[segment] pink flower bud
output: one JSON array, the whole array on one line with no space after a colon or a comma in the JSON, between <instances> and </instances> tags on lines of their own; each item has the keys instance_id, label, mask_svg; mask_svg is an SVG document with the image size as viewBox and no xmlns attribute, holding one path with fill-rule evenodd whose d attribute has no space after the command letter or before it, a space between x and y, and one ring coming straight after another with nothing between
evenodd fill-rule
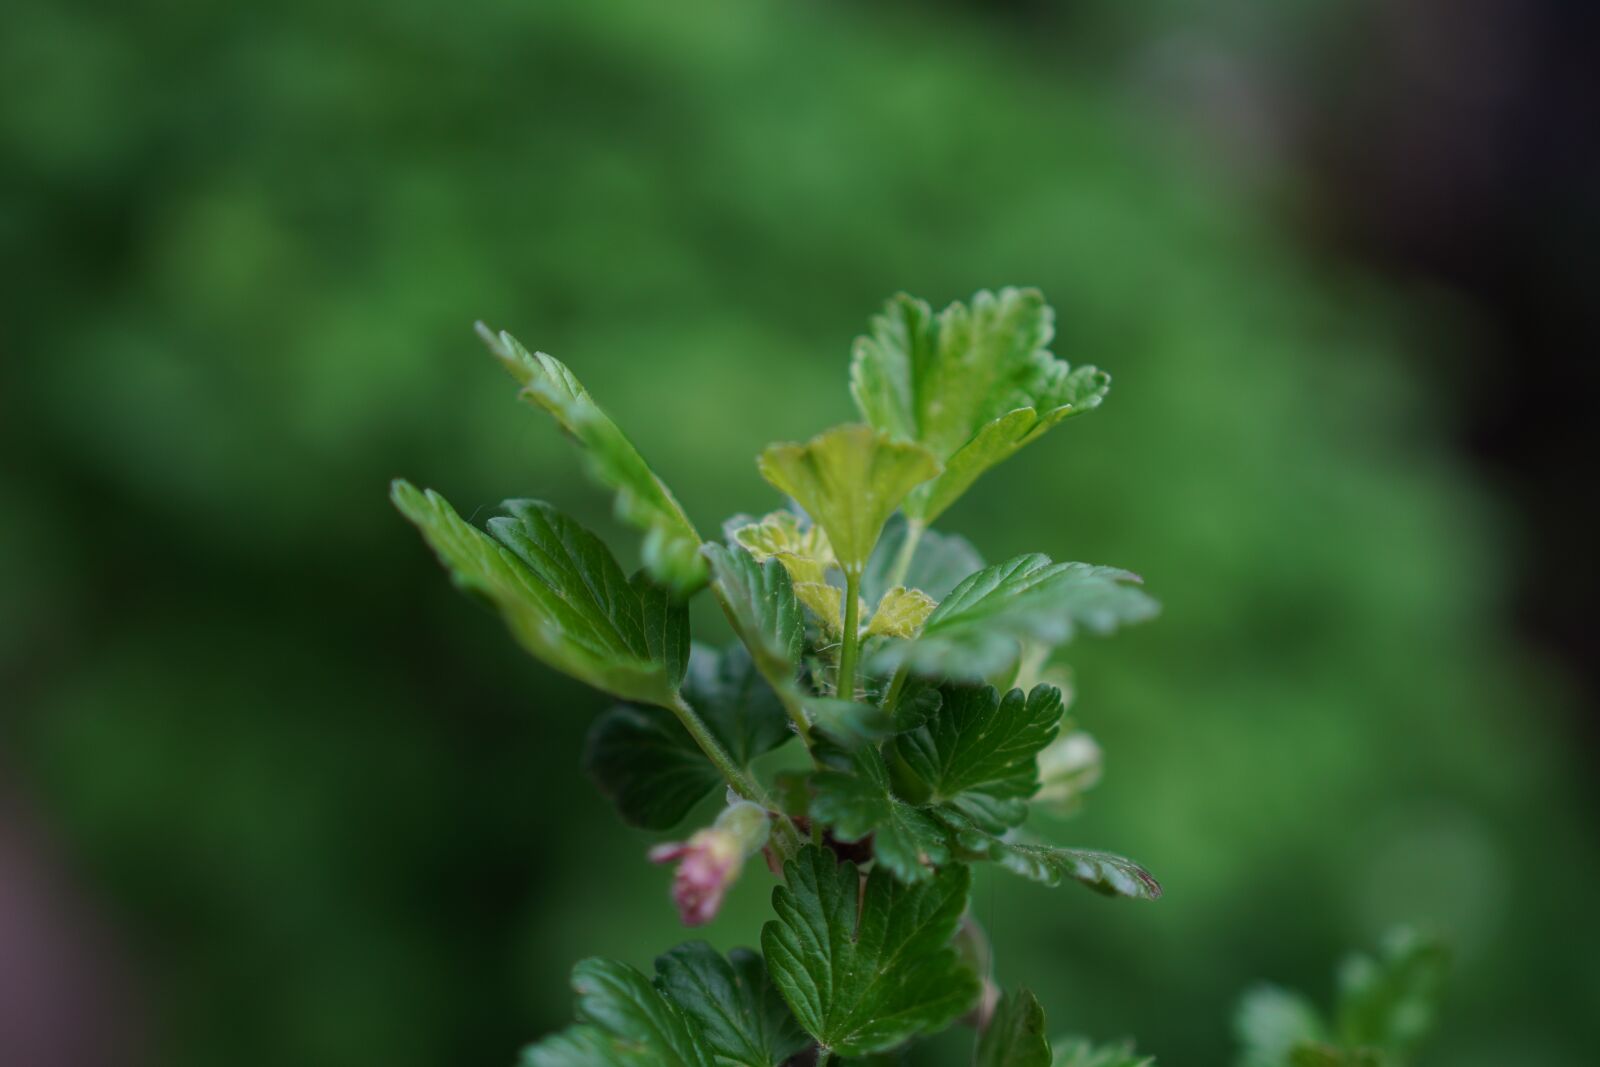
<instances>
[{"instance_id":1,"label":"pink flower bud","mask_svg":"<svg viewBox=\"0 0 1600 1067\"><path fill-rule=\"evenodd\" d=\"M708 923L716 916L728 889L738 877L746 858L766 844L769 829L766 812L754 804L740 802L727 808L712 827L697 831L685 842L675 842L656 846L649 851L648 858L655 863L679 862L673 878L672 894L684 925L699 926Z\"/></svg>"}]
</instances>

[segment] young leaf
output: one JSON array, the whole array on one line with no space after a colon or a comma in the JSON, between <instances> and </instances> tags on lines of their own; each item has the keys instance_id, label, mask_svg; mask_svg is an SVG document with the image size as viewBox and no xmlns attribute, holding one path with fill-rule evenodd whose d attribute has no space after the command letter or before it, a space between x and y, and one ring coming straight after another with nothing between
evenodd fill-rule
<instances>
[{"instance_id":1,"label":"young leaf","mask_svg":"<svg viewBox=\"0 0 1600 1067\"><path fill-rule=\"evenodd\" d=\"M705 563L699 554L700 536L667 486L658 478L624 434L600 408L570 370L553 356L530 352L506 331L496 334L480 323L477 331L491 351L524 387L523 395L549 412L574 439L585 447L593 477L616 494L616 515L645 533L642 554L646 570L681 596L697 589L706 579Z\"/></svg>"},{"instance_id":2,"label":"young leaf","mask_svg":"<svg viewBox=\"0 0 1600 1067\"><path fill-rule=\"evenodd\" d=\"M811 784L814 793L809 810L811 817L828 826L835 839L849 844L872 836L873 858L902 882L917 883L933 878L932 865L944 864L951 858L942 827L926 813L894 796L882 757L875 748L865 747L855 752L843 768L827 769L812 775Z\"/></svg>"},{"instance_id":3,"label":"young leaf","mask_svg":"<svg viewBox=\"0 0 1600 1067\"><path fill-rule=\"evenodd\" d=\"M1299 994L1271 985L1261 985L1247 992L1241 1001L1235 1017L1235 1031L1242 1048L1238 1067L1287 1067L1292 1050L1301 1045L1320 1043L1327 1039L1327 1028L1315 1007Z\"/></svg>"},{"instance_id":4,"label":"young leaf","mask_svg":"<svg viewBox=\"0 0 1600 1067\"><path fill-rule=\"evenodd\" d=\"M1052 1056L1049 1042L1045 1035L1045 1015L1037 999L1028 989L1019 989L1002 997L989 1024L980 1037L975 1056L975 1067L1051 1067Z\"/></svg>"},{"instance_id":5,"label":"young leaf","mask_svg":"<svg viewBox=\"0 0 1600 1067\"><path fill-rule=\"evenodd\" d=\"M777 1067L811 1043L770 980L761 956L747 949L734 949L726 959L703 940L678 945L656 960L656 987L699 1024L700 1039L719 1067Z\"/></svg>"},{"instance_id":6,"label":"young leaf","mask_svg":"<svg viewBox=\"0 0 1600 1067\"><path fill-rule=\"evenodd\" d=\"M970 869L955 864L915 887L901 884L886 870L874 869L863 886L855 864L837 863L831 852L809 845L784 867L786 883L775 888L772 899L778 917L763 926L762 945L773 980L803 1027L825 1048L849 1057L886 1050L913 1036L939 1030L970 1008L980 992L977 977L961 963L949 943L968 900Z\"/></svg>"},{"instance_id":7,"label":"young leaf","mask_svg":"<svg viewBox=\"0 0 1600 1067\"><path fill-rule=\"evenodd\" d=\"M1348 1048L1377 1047L1389 1052L1396 1063L1406 1062L1432 1027L1449 961L1449 949L1440 941L1403 928L1390 933L1376 958L1362 955L1352 956L1340 968L1335 1027L1341 1044Z\"/></svg>"},{"instance_id":8,"label":"young leaf","mask_svg":"<svg viewBox=\"0 0 1600 1067\"><path fill-rule=\"evenodd\" d=\"M759 562L745 550L712 543L702 546L702 552L710 564L712 589L737 635L752 654L760 671L773 685L791 683L798 669L804 641L804 619L788 572L778 560Z\"/></svg>"},{"instance_id":9,"label":"young leaf","mask_svg":"<svg viewBox=\"0 0 1600 1067\"><path fill-rule=\"evenodd\" d=\"M920 590L896 586L883 595L865 631L866 636L886 636L904 639L914 638L920 631L926 619L936 607L936 601Z\"/></svg>"},{"instance_id":10,"label":"young leaf","mask_svg":"<svg viewBox=\"0 0 1600 1067\"><path fill-rule=\"evenodd\" d=\"M795 596L815 614L825 629L834 634L840 633L842 626L842 589L828 583L827 573L838 566L826 534L821 527L814 524L802 527L800 517L789 511L776 511L753 523L745 523L732 529L730 538L764 564L775 559L789 574Z\"/></svg>"},{"instance_id":11,"label":"young leaf","mask_svg":"<svg viewBox=\"0 0 1600 1067\"><path fill-rule=\"evenodd\" d=\"M902 294L889 302L883 314L873 319L871 335L857 340L852 361L852 394L862 415L870 423L895 437L923 444L945 466L941 476L913 492L904 507L910 519L931 523L985 471L1037 438L1062 419L1097 407L1109 389L1109 377L1092 367L1071 368L1046 350L1053 333L1053 313L1037 290L1007 288L997 295L986 291L975 294L970 308L956 302L935 317L927 304Z\"/></svg>"},{"instance_id":12,"label":"young leaf","mask_svg":"<svg viewBox=\"0 0 1600 1067\"><path fill-rule=\"evenodd\" d=\"M923 447L896 441L866 425L845 425L824 432L804 444L776 444L768 447L759 457L758 468L768 482L797 501L828 536L834 554L845 574L860 576L887 520L914 487L939 473L939 464Z\"/></svg>"},{"instance_id":13,"label":"young leaf","mask_svg":"<svg viewBox=\"0 0 1600 1067\"><path fill-rule=\"evenodd\" d=\"M921 635L912 642L890 642L874 656L873 668L886 671L907 663L917 673L980 680L1005 670L1018 659L1020 640L1029 639L1045 645L1065 644L1080 626L1096 633L1109 633L1119 625L1142 621L1156 615L1158 605L1136 585L1141 579L1127 571L1072 562L1053 563L1043 554L1028 554L981 570L960 583L926 620Z\"/></svg>"},{"instance_id":14,"label":"young leaf","mask_svg":"<svg viewBox=\"0 0 1600 1067\"><path fill-rule=\"evenodd\" d=\"M993 687L945 686L941 704L920 727L895 739L895 750L900 766L908 774L913 798L934 805L947 805L985 829L996 833L1020 823L1026 815L1027 800L1038 787L1037 754L1055 737L1062 712L1061 692L1052 686L1040 685L1027 694L1014 689L1001 698Z\"/></svg>"},{"instance_id":15,"label":"young leaf","mask_svg":"<svg viewBox=\"0 0 1600 1067\"><path fill-rule=\"evenodd\" d=\"M625 822L647 829L664 830L675 825L723 779L675 716L658 708L619 706L605 713L590 730L585 753L585 766L600 788L615 803ZM695 644L682 693L726 751L741 767L786 741L791 735L789 720L771 688L757 673L745 648L734 643L721 652Z\"/></svg>"},{"instance_id":16,"label":"young leaf","mask_svg":"<svg viewBox=\"0 0 1600 1067\"><path fill-rule=\"evenodd\" d=\"M895 572L911 530L903 514L897 514L888 521L864 572L861 583L861 595L869 605L877 605L881 597L896 583L922 591L937 601L948 595L961 581L984 566L982 558L966 539L958 535L926 530L921 533L904 574L896 578Z\"/></svg>"},{"instance_id":17,"label":"young leaf","mask_svg":"<svg viewBox=\"0 0 1600 1067\"><path fill-rule=\"evenodd\" d=\"M698 1021L685 1014L635 969L614 961L593 958L579 962L573 970L572 984L578 995L577 1008L579 1023L526 1049L521 1060L524 1067L718 1067L703 1048Z\"/></svg>"},{"instance_id":18,"label":"young leaf","mask_svg":"<svg viewBox=\"0 0 1600 1067\"><path fill-rule=\"evenodd\" d=\"M529 501L508 502L513 517L489 520L494 539L463 521L442 496L397 479L392 488L393 503L420 531L460 588L486 599L498 610L520 643L543 662L592 686L629 700L662 705L671 704L681 679L688 621L685 608L652 601L648 624L641 586L630 584L605 546L581 526L546 504Z\"/></svg>"},{"instance_id":19,"label":"young leaf","mask_svg":"<svg viewBox=\"0 0 1600 1067\"><path fill-rule=\"evenodd\" d=\"M1053 1067L1151 1067L1155 1062L1154 1057L1146 1057L1136 1054L1131 1042L1096 1046L1082 1038L1057 1039L1055 1043Z\"/></svg>"}]
</instances>

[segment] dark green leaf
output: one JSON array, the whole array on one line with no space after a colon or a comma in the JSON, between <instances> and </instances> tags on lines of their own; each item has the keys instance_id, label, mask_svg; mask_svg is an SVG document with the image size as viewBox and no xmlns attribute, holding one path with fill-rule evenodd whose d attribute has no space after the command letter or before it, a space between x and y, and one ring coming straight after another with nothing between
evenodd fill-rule
<instances>
[{"instance_id":1,"label":"dark green leaf","mask_svg":"<svg viewBox=\"0 0 1600 1067\"><path fill-rule=\"evenodd\" d=\"M842 769L822 770L813 775L810 816L828 827L836 839L848 843L872 837L874 859L902 882L921 882L933 877L931 866L946 863L950 856L943 829L928 814L893 796L881 755L873 747L859 749Z\"/></svg>"},{"instance_id":2,"label":"dark green leaf","mask_svg":"<svg viewBox=\"0 0 1600 1067\"><path fill-rule=\"evenodd\" d=\"M699 554L700 537L667 486L658 478L624 434L600 408L568 368L558 360L544 353L531 353L506 331L496 334L480 323L477 330L491 351L524 387L523 395L549 412L574 439L585 447L591 473L597 481L616 493L616 516L645 532L642 554L647 571L681 596L697 588L706 581L706 564Z\"/></svg>"},{"instance_id":3,"label":"dark green leaf","mask_svg":"<svg viewBox=\"0 0 1600 1067\"><path fill-rule=\"evenodd\" d=\"M679 823L700 800L722 783L723 778L673 714L662 709L621 706L606 712L589 732L584 766L629 824L652 830L665 830ZM793 734L788 718L771 689L757 673L743 647L734 643L721 653L701 645L694 645L683 691L684 698L698 713L727 752L742 766L783 743Z\"/></svg>"},{"instance_id":4,"label":"dark green leaf","mask_svg":"<svg viewBox=\"0 0 1600 1067\"><path fill-rule=\"evenodd\" d=\"M1050 1045L1045 1035L1045 1015L1037 999L1028 989L1020 989L1001 998L993 1016L978 1042L974 1067L1051 1067L1052 1056Z\"/></svg>"},{"instance_id":5,"label":"dark green leaf","mask_svg":"<svg viewBox=\"0 0 1600 1067\"><path fill-rule=\"evenodd\" d=\"M687 639L687 615L683 609L662 606L652 611L649 629L638 586L630 585L614 558L596 537L549 505L533 501L507 502L513 516L489 520L493 539L464 521L439 494L396 480L391 493L395 504L420 530L458 586L491 602L523 646L544 662L595 687L630 700L669 706L674 699L683 664L677 651Z\"/></svg>"},{"instance_id":6,"label":"dark green leaf","mask_svg":"<svg viewBox=\"0 0 1600 1067\"><path fill-rule=\"evenodd\" d=\"M657 987L698 1024L703 1044L720 1067L776 1067L811 1043L769 978L762 957L748 949L734 949L726 959L705 942L699 940L677 946L656 960Z\"/></svg>"},{"instance_id":7,"label":"dark green leaf","mask_svg":"<svg viewBox=\"0 0 1600 1067\"><path fill-rule=\"evenodd\" d=\"M874 869L863 887L855 864L839 862L825 849L809 846L785 866L786 884L774 888L773 902L777 917L763 927L762 946L774 981L803 1027L823 1046L847 1057L887 1050L913 1036L941 1029L970 1008L980 991L976 975L962 964L949 944L967 902L970 874L966 866L950 866L916 886L901 884L886 869Z\"/></svg>"},{"instance_id":8,"label":"dark green leaf","mask_svg":"<svg viewBox=\"0 0 1600 1067\"><path fill-rule=\"evenodd\" d=\"M922 803L950 806L985 829L997 832L1020 823L1026 815L1027 801L1038 787L1037 754L1055 737L1062 712L1061 693L1055 687L1041 684L1025 695L1021 690L1012 690L1002 699L992 687L945 686L941 705L927 717L923 725L895 739L895 751L913 791L910 798Z\"/></svg>"},{"instance_id":9,"label":"dark green leaf","mask_svg":"<svg viewBox=\"0 0 1600 1067\"><path fill-rule=\"evenodd\" d=\"M1053 333L1053 313L1037 290L1005 288L998 294L978 292L969 307L956 302L935 317L927 304L902 294L890 301L883 314L873 319L871 335L857 339L852 364L852 395L866 421L897 438L922 443L946 468L939 478L913 492L904 507L913 520L931 521L964 492L979 475L1037 438L1062 419L1098 407L1109 386L1109 377L1089 366L1073 370L1046 350Z\"/></svg>"},{"instance_id":10,"label":"dark green leaf","mask_svg":"<svg viewBox=\"0 0 1600 1067\"><path fill-rule=\"evenodd\" d=\"M1068 642L1080 627L1096 633L1109 633L1120 625L1146 620L1158 612L1157 604L1138 587L1139 577L1126 571L1071 562L1053 563L1043 554L1029 554L986 568L962 581L926 620L919 638L908 642L888 642L874 657L874 669L887 672L903 664L928 675L981 680L1010 668L1017 660L1023 638L1048 647Z\"/></svg>"},{"instance_id":11,"label":"dark green leaf","mask_svg":"<svg viewBox=\"0 0 1600 1067\"><path fill-rule=\"evenodd\" d=\"M579 1024L534 1045L523 1052L524 1067L718 1067L703 1047L698 1022L679 1009L635 969L614 961L592 958L575 965L571 983L578 994L577 1009Z\"/></svg>"},{"instance_id":12,"label":"dark green leaf","mask_svg":"<svg viewBox=\"0 0 1600 1067\"><path fill-rule=\"evenodd\" d=\"M739 547L726 547L714 543L702 546L702 552L710 564L713 591L740 640L750 649L763 675L774 685L792 683L798 668L804 641L804 616L793 590L788 570L774 557L759 564L750 553Z\"/></svg>"}]
</instances>

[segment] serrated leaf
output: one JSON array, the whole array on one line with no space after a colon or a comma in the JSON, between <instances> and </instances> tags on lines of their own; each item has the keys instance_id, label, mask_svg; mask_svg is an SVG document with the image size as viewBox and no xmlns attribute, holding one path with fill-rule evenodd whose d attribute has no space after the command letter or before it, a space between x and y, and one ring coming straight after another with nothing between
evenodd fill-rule
<instances>
[{"instance_id":1,"label":"serrated leaf","mask_svg":"<svg viewBox=\"0 0 1600 1067\"><path fill-rule=\"evenodd\" d=\"M1290 1062L1291 1051L1298 1045L1320 1042L1327 1040L1327 1028L1318 1011L1302 995L1271 985L1261 985L1247 992L1241 1001L1235 1017L1235 1032L1242 1048L1238 1067L1283 1067Z\"/></svg>"},{"instance_id":2,"label":"serrated leaf","mask_svg":"<svg viewBox=\"0 0 1600 1067\"><path fill-rule=\"evenodd\" d=\"M706 581L706 565L699 553L700 537L677 500L614 422L595 403L588 392L566 366L549 354L531 353L506 331L496 334L480 323L477 330L491 351L524 387L522 395L547 410L586 451L590 471L596 480L616 493L616 516L644 532L642 556L647 571L681 596L695 590Z\"/></svg>"},{"instance_id":3,"label":"serrated leaf","mask_svg":"<svg viewBox=\"0 0 1600 1067\"><path fill-rule=\"evenodd\" d=\"M842 630L842 589L828 582L828 572L839 567L825 532L815 524L803 525L799 516L787 511L776 511L755 522L737 526L731 532L731 538L759 562L777 561L789 574L795 596L815 615L826 630L836 635Z\"/></svg>"},{"instance_id":4,"label":"serrated leaf","mask_svg":"<svg viewBox=\"0 0 1600 1067\"><path fill-rule=\"evenodd\" d=\"M1340 969L1335 1017L1339 1042L1347 1048L1378 1047L1390 1053L1397 1064L1407 1060L1432 1028L1449 962L1449 949L1440 941L1403 928L1390 933L1377 957L1357 955L1347 959Z\"/></svg>"},{"instance_id":5,"label":"serrated leaf","mask_svg":"<svg viewBox=\"0 0 1600 1067\"><path fill-rule=\"evenodd\" d=\"M1145 620L1156 615L1159 606L1138 587L1139 577L1127 571L1072 562L1053 563L1043 554L1029 554L983 569L961 582L925 621L921 635L912 642L889 642L873 656L874 669L886 671L905 665L923 674L981 680L1014 667L1024 638L1050 647L1069 641L1080 627L1104 635L1119 626Z\"/></svg>"},{"instance_id":6,"label":"serrated leaf","mask_svg":"<svg viewBox=\"0 0 1600 1067\"><path fill-rule=\"evenodd\" d=\"M804 619L787 570L775 559L759 562L743 548L729 548L713 543L701 547L710 565L712 589L738 637L749 648L762 674L774 685L792 682L798 669L804 643Z\"/></svg>"},{"instance_id":7,"label":"serrated leaf","mask_svg":"<svg viewBox=\"0 0 1600 1067\"><path fill-rule=\"evenodd\" d=\"M983 568L983 559L969 542L961 536L925 530L920 534L905 573L897 579L894 574L911 529L903 514L897 514L888 521L861 580L861 595L868 605L876 605L892 585L899 584L923 591L937 601L948 595L963 579Z\"/></svg>"},{"instance_id":8,"label":"serrated leaf","mask_svg":"<svg viewBox=\"0 0 1600 1067\"><path fill-rule=\"evenodd\" d=\"M640 585L630 584L611 554L594 535L549 505L533 501L507 502L513 516L489 520L493 538L465 522L441 495L397 479L391 491L394 504L420 531L460 588L484 598L496 608L521 644L543 662L596 688L630 700L668 706L674 699L682 672L680 649L687 638L687 614L682 605L664 606L653 600L648 619Z\"/></svg>"},{"instance_id":9,"label":"serrated leaf","mask_svg":"<svg viewBox=\"0 0 1600 1067\"><path fill-rule=\"evenodd\" d=\"M1036 997L1026 989L1019 989L1002 997L987 1027L979 1038L973 1067L1051 1067L1052 1053L1045 1031L1045 1015Z\"/></svg>"},{"instance_id":10,"label":"serrated leaf","mask_svg":"<svg viewBox=\"0 0 1600 1067\"><path fill-rule=\"evenodd\" d=\"M1046 350L1053 334L1053 313L1037 290L1007 288L998 293L978 292L969 306L954 302L936 317L926 303L902 294L890 300L884 312L872 320L870 335L857 339L852 360L851 391L860 412L869 423L898 438L922 443L945 467L940 477L915 491L905 503L907 516L929 523L964 492L980 474L1034 440L1063 419L1098 407L1109 387L1109 377L1091 366L1073 369Z\"/></svg>"},{"instance_id":11,"label":"serrated leaf","mask_svg":"<svg viewBox=\"0 0 1600 1067\"><path fill-rule=\"evenodd\" d=\"M941 704L919 728L896 737L894 747L899 767L906 773L913 800L933 805L947 805L988 831L998 832L1020 823L1026 816L1027 800L1038 788L1037 754L1055 737L1062 712L1061 694L1054 686L1040 685L1028 694L1013 689L1002 698L992 687L945 686Z\"/></svg>"},{"instance_id":12,"label":"serrated leaf","mask_svg":"<svg viewBox=\"0 0 1600 1067\"><path fill-rule=\"evenodd\" d=\"M847 575L861 575L885 523L913 488L937 474L940 465L926 449L908 442L896 441L866 425L845 425L828 430L803 444L785 443L769 446L758 459L758 469L768 482L795 500L827 534L835 557Z\"/></svg>"},{"instance_id":13,"label":"serrated leaf","mask_svg":"<svg viewBox=\"0 0 1600 1067\"><path fill-rule=\"evenodd\" d=\"M771 981L761 956L747 949L734 949L726 959L703 940L678 945L656 960L656 987L699 1024L699 1037L719 1067L777 1067L811 1043Z\"/></svg>"},{"instance_id":14,"label":"serrated leaf","mask_svg":"<svg viewBox=\"0 0 1600 1067\"><path fill-rule=\"evenodd\" d=\"M1135 1052L1132 1042L1123 1042L1096 1046L1089 1041L1081 1038L1067 1038L1054 1041L1054 1055L1052 1067L1150 1067L1156 1062L1153 1057L1141 1056Z\"/></svg>"},{"instance_id":15,"label":"serrated leaf","mask_svg":"<svg viewBox=\"0 0 1600 1067\"><path fill-rule=\"evenodd\" d=\"M1143 867L1125 857L1110 852L1014 842L1002 842L992 855L1002 866L1031 880L1052 886L1059 885L1063 879L1071 879L1104 895L1141 900L1159 900L1163 891L1159 882Z\"/></svg>"},{"instance_id":16,"label":"serrated leaf","mask_svg":"<svg viewBox=\"0 0 1600 1067\"><path fill-rule=\"evenodd\" d=\"M809 809L810 816L828 827L836 839L850 844L872 836L874 860L901 881L912 883L925 881L933 877L932 867L946 863L950 857L943 828L925 812L899 799L891 791L888 772L877 749L861 748L842 766L819 771L810 778L813 795Z\"/></svg>"},{"instance_id":17,"label":"serrated leaf","mask_svg":"<svg viewBox=\"0 0 1600 1067\"><path fill-rule=\"evenodd\" d=\"M885 593L878 604L865 631L866 636L884 636L908 639L916 637L926 620L936 607L936 602L927 594L919 590L896 586Z\"/></svg>"},{"instance_id":18,"label":"serrated leaf","mask_svg":"<svg viewBox=\"0 0 1600 1067\"><path fill-rule=\"evenodd\" d=\"M651 830L666 830L680 822L698 802L724 781L673 713L661 709L620 706L607 711L590 730L585 751L585 767L628 824ZM694 646L682 695L725 749L742 767L793 736L788 718L772 689L757 672L744 647L734 643L720 653L703 645Z\"/></svg>"},{"instance_id":19,"label":"serrated leaf","mask_svg":"<svg viewBox=\"0 0 1600 1067\"><path fill-rule=\"evenodd\" d=\"M522 1060L523 1067L718 1067L704 1050L698 1024L661 993L638 970L614 961L592 958L575 965L571 982L578 995L577 1012L579 1023L524 1050Z\"/></svg>"},{"instance_id":20,"label":"serrated leaf","mask_svg":"<svg viewBox=\"0 0 1600 1067\"><path fill-rule=\"evenodd\" d=\"M863 886L855 864L837 863L831 852L809 845L784 867L786 884L776 887L772 898L777 917L763 926L762 945L772 978L802 1026L824 1047L849 1057L887 1050L911 1037L941 1029L970 1008L980 992L977 976L962 964L949 943L967 903L971 875L965 866L950 866L914 887L897 882L887 870L874 869Z\"/></svg>"}]
</instances>

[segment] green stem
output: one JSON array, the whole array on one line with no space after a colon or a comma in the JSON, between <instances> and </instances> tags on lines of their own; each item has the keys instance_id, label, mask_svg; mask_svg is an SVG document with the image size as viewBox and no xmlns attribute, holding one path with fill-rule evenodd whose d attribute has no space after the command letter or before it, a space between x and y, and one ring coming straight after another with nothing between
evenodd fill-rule
<instances>
[{"instance_id":1,"label":"green stem","mask_svg":"<svg viewBox=\"0 0 1600 1067\"><path fill-rule=\"evenodd\" d=\"M733 760L696 712L681 696L677 695L671 709L710 761L716 767L736 793L748 800L768 806L762 792L748 776Z\"/></svg>"},{"instance_id":2,"label":"green stem","mask_svg":"<svg viewBox=\"0 0 1600 1067\"><path fill-rule=\"evenodd\" d=\"M815 1063L815 1067L825 1067L830 1061L832 1057L832 1050L821 1046Z\"/></svg>"},{"instance_id":3,"label":"green stem","mask_svg":"<svg viewBox=\"0 0 1600 1067\"><path fill-rule=\"evenodd\" d=\"M808 750L813 746L809 722L797 692L792 684L780 685L773 684L773 688L795 726L798 734Z\"/></svg>"},{"instance_id":4,"label":"green stem","mask_svg":"<svg viewBox=\"0 0 1600 1067\"><path fill-rule=\"evenodd\" d=\"M892 717L897 707L901 694L909 675L909 665L903 663L893 677L889 688L881 704L882 709Z\"/></svg>"},{"instance_id":5,"label":"green stem","mask_svg":"<svg viewBox=\"0 0 1600 1067\"><path fill-rule=\"evenodd\" d=\"M926 528L926 524L922 520L908 519L905 539L896 557L888 582L889 588L903 585L921 538Z\"/></svg>"},{"instance_id":6,"label":"green stem","mask_svg":"<svg viewBox=\"0 0 1600 1067\"><path fill-rule=\"evenodd\" d=\"M845 572L846 583L842 642L836 696L841 699L854 700L856 664L859 644L859 595L860 573Z\"/></svg>"}]
</instances>

